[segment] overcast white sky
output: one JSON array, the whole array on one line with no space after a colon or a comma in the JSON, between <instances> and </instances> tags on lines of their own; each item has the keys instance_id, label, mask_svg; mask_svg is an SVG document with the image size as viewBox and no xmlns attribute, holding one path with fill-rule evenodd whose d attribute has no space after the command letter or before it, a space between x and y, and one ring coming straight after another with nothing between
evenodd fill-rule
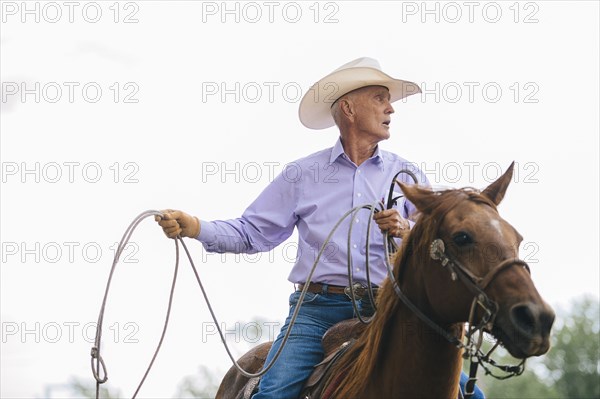
<instances>
[{"instance_id":1,"label":"overcast white sky","mask_svg":"<svg viewBox=\"0 0 600 399\"><path fill-rule=\"evenodd\" d=\"M2 80L1 139L2 190L1 197L1 397L67 396L63 386L73 374L91 380L89 350L115 243L135 216L146 209L179 208L208 220L237 217L286 163L335 143L336 130L310 131L301 125L296 114L301 95L314 81L354 58L368 56L378 59L387 74L419 83L426 93L395 104L390 140L380 145L421 165L434 185L484 187L514 160L518 172L500 211L525 237L520 255L531 263L533 279L548 302L559 307L584 294L599 296L598 216L599 146L599 5L594 1L470 2L237 2L153 1L111 2L2 2L0 75ZM174 260L173 245L150 219L139 227L115 275L105 321L104 357L108 365L110 386L130 397L145 369L160 334ZM199 243L190 243L216 311L227 327L259 317L279 324L285 318L291 285L286 279L294 258L294 237L270 254L243 256L205 254ZM184 376L194 374L201 363L223 373L229 366L187 262L182 262L170 328L163 348L141 394L145 397L171 397ZM250 345L240 341L234 352L241 355Z\"/></svg>"}]
</instances>

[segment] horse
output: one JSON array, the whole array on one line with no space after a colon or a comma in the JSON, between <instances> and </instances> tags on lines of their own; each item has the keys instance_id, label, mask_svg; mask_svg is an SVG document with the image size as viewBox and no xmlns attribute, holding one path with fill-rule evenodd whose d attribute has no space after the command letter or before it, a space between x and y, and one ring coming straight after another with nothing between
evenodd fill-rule
<instances>
[{"instance_id":1,"label":"horse","mask_svg":"<svg viewBox=\"0 0 600 399\"><path fill-rule=\"evenodd\" d=\"M527 264L517 258L522 237L512 225L499 216L497 207L504 197L513 175L514 162L504 174L482 191L466 188L432 191L427 188L399 183L405 196L419 211L416 223L404 239L393 261L393 274L385 280L377 296L377 311L368 325L354 330L352 343L325 372L319 392L305 392L302 397L337 399L360 398L458 398L463 348L445 337L443 332L462 342L467 321L483 320L484 327L514 358L521 359L545 354L550 348L549 337L555 315L551 307L542 299L531 278ZM248 379L233 366L224 377L216 395L217 399L248 397ZM271 344L267 342L255 347L239 359L238 364L253 374L260 370ZM335 334L336 345L329 343L325 353L350 338L341 334ZM441 334L431 325L440 326ZM480 306L482 300L489 306Z\"/></svg>"}]
</instances>

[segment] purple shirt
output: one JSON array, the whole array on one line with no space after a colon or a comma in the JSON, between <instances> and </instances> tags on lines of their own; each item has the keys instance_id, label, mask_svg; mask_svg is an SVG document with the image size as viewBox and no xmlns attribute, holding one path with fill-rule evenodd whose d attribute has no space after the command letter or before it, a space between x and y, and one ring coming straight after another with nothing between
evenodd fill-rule
<instances>
[{"instance_id":1,"label":"purple shirt","mask_svg":"<svg viewBox=\"0 0 600 399\"><path fill-rule=\"evenodd\" d=\"M297 227L299 235L297 259L288 278L293 283L304 283L321 247L337 221L348 211L354 207L387 199L392 179L397 172L406 168L416 174L420 184L430 185L425 176L415 165L392 153L377 148L373 156L357 167L344 152L340 139L333 147L323 150L286 165L282 173L275 178L245 211L241 218L221 221L201 221L201 231L198 237L208 252L254 253L271 250L288 238ZM326 248L312 277L313 282L344 286L348 285L347 253L348 231L351 217L349 216L338 228ZM366 284L365 263L367 220L369 216L369 210L361 210L357 215L352 231L351 248L353 267L353 280ZM371 282L380 286L387 273L384 260L383 235L372 219L369 262ZM414 205L402 198L396 207L405 219L415 211ZM399 180L412 184L412 180L407 174L400 174ZM400 189L397 185L394 190L398 193Z\"/></svg>"}]
</instances>

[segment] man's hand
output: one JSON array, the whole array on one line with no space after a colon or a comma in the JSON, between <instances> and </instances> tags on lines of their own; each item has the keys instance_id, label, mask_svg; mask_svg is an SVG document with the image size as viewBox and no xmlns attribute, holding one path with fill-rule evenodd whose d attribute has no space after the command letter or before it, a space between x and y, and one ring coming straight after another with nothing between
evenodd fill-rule
<instances>
[{"instance_id":1,"label":"man's hand","mask_svg":"<svg viewBox=\"0 0 600 399\"><path fill-rule=\"evenodd\" d=\"M178 210L169 210L163 210L163 217L155 216L155 219L162 228L166 236L170 238L176 238L178 235L182 237L196 238L199 234L200 230L200 223L197 217L195 217Z\"/></svg>"},{"instance_id":2,"label":"man's hand","mask_svg":"<svg viewBox=\"0 0 600 399\"><path fill-rule=\"evenodd\" d=\"M373 218L383 233L387 231L389 235L396 237L402 237L405 233L409 231L410 226L408 221L401 216L399 212L395 209L390 209L386 210L380 211L374 214Z\"/></svg>"}]
</instances>

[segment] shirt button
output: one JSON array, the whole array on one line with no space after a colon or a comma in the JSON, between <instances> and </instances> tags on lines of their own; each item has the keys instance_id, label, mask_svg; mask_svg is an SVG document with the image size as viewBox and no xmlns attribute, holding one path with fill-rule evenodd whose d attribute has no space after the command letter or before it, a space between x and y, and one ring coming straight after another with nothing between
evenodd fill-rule
<instances>
[{"instance_id":1,"label":"shirt button","mask_svg":"<svg viewBox=\"0 0 600 399\"><path fill-rule=\"evenodd\" d=\"M357 244L353 244L353 248L357 248Z\"/></svg>"},{"instance_id":2,"label":"shirt button","mask_svg":"<svg viewBox=\"0 0 600 399\"><path fill-rule=\"evenodd\" d=\"M363 195L361 193L357 193L357 197L361 197Z\"/></svg>"},{"instance_id":3,"label":"shirt button","mask_svg":"<svg viewBox=\"0 0 600 399\"><path fill-rule=\"evenodd\" d=\"M358 223L361 221L358 219L355 220L357 224Z\"/></svg>"},{"instance_id":4,"label":"shirt button","mask_svg":"<svg viewBox=\"0 0 600 399\"><path fill-rule=\"evenodd\" d=\"M361 170L357 170L357 173L360 174L361 172Z\"/></svg>"},{"instance_id":5,"label":"shirt button","mask_svg":"<svg viewBox=\"0 0 600 399\"><path fill-rule=\"evenodd\" d=\"M357 267L355 270L356 272L360 272L360 268Z\"/></svg>"}]
</instances>

